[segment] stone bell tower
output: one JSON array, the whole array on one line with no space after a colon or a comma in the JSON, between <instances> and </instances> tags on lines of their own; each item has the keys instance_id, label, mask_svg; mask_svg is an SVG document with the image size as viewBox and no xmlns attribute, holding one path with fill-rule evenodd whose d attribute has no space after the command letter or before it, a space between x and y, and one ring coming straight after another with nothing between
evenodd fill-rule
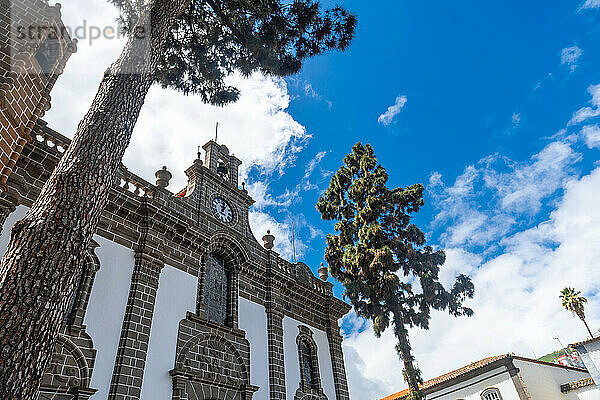
<instances>
[{"instance_id":1,"label":"stone bell tower","mask_svg":"<svg viewBox=\"0 0 600 400\"><path fill-rule=\"evenodd\" d=\"M0 193L7 191L6 182L25 144L31 141L31 132L38 119L50 108L50 92L63 70L68 59L76 50L76 41L71 39L61 19L60 4L50 6L47 0L0 0Z\"/></svg>"},{"instance_id":2,"label":"stone bell tower","mask_svg":"<svg viewBox=\"0 0 600 400\"><path fill-rule=\"evenodd\" d=\"M205 153L205 167L221 176L235 187L238 187L238 170L242 162L233 155L229 153L229 149L224 145L220 145L212 140L203 146Z\"/></svg>"}]
</instances>

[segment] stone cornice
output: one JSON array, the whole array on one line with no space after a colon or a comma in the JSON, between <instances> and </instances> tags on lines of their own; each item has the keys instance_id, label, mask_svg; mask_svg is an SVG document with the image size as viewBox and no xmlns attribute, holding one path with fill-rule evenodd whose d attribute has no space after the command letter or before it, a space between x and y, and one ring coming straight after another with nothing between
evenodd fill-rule
<instances>
[{"instance_id":1,"label":"stone cornice","mask_svg":"<svg viewBox=\"0 0 600 400\"><path fill-rule=\"evenodd\" d=\"M147 221L148 252L154 258L195 275L200 267L196 260L200 259L209 247L212 238L216 233L225 231L230 240L242 246L250 259L240 269L242 276L246 274L254 282L264 285L268 281L280 288L284 288L286 293L272 300L289 316L295 314L281 305L292 304L292 310L309 302L316 319L324 324L330 317L340 318L351 309L349 305L333 296L331 283L321 281L302 263L293 264L283 259L275 251L267 250L258 243L252 234L236 229L228 229L207 212L208 208L201 206L199 199L178 198L166 189L156 187L123 167L109 194L109 199L98 227L97 234L124 246L136 249L142 234L141 225L143 218ZM33 142L27 145L14 173L9 180L11 189L19 191L21 204L30 206L39 193L43 184L71 141L47 126L42 120L34 131ZM252 201L245 190L236 188L228 182L222 182L224 187L248 204ZM197 172L207 180L215 180L219 177L202 165Z\"/></svg>"}]
</instances>

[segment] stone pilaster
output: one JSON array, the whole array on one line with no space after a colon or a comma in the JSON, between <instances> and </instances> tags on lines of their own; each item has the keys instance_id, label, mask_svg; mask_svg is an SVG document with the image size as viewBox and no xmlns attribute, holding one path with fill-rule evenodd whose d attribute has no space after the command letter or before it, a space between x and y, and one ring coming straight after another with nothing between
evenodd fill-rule
<instances>
[{"instance_id":1,"label":"stone pilaster","mask_svg":"<svg viewBox=\"0 0 600 400\"><path fill-rule=\"evenodd\" d=\"M267 267L268 273L266 303L265 309L267 316L268 349L269 371L269 386L270 400L286 400L286 394L285 371L284 354L283 331L283 319L284 315L277 303L279 293L272 279L272 267L271 262L276 262L277 254L269 249L269 258Z\"/></svg>"},{"instance_id":2,"label":"stone pilaster","mask_svg":"<svg viewBox=\"0 0 600 400\"><path fill-rule=\"evenodd\" d=\"M350 400L347 382L342 345L342 337L340 333L340 329L338 323L338 319L350 310L335 310L331 301L328 307L328 317L327 332L334 379L334 383L336 395L336 400ZM329 299L332 300L333 296Z\"/></svg>"},{"instance_id":3,"label":"stone pilaster","mask_svg":"<svg viewBox=\"0 0 600 400\"><path fill-rule=\"evenodd\" d=\"M129 400L140 399L142 382L147 353L154 308L160 273L164 265L162 261L142 253L137 253L124 320L109 395L109 400Z\"/></svg>"}]
</instances>

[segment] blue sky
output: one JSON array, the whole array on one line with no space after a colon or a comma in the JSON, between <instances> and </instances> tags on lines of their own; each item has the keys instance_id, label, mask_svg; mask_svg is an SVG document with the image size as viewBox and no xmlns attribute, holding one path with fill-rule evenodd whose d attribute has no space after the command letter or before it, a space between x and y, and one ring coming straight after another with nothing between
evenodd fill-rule
<instances>
[{"instance_id":1,"label":"blue sky","mask_svg":"<svg viewBox=\"0 0 600 400\"><path fill-rule=\"evenodd\" d=\"M451 183L466 167L494 153L520 163L542 149L570 118L574 108L589 101L588 85L600 82L598 10L577 11L582 2L560 2L553 5L540 1L487 4L475 1L459 2L388 2L376 8L364 2L350 1L343 4L358 14L359 24L356 40L347 52L330 54L307 62L301 74L286 80L293 99L289 108L290 114L305 127L312 137L297 161L298 168L291 169L280 179L271 184L274 193L282 193L304 174L302 167L321 151L328 152L319 165L320 170L330 172L338 168L343 157L356 141L372 143L380 161L389 171L391 185L404 186L417 182L427 183L435 171ZM306 191L291 208L268 210L281 216L301 213L316 227L326 232L330 224L319 221L314 205L320 190ZM427 204L417 219L435 245L444 227L427 229L437 210L429 193ZM387 127L377 119L399 96L406 96L406 104ZM547 217L552 207L545 203L540 212L522 221L518 225L533 225ZM318 240L305 256L314 267L319 262L323 252ZM578 59L561 64L562 49L578 47L582 53ZM574 172L583 173L593 167L595 151L590 151L590 156L574 166ZM321 191L328 184L328 178L318 182Z\"/></svg>"},{"instance_id":2,"label":"blue sky","mask_svg":"<svg viewBox=\"0 0 600 400\"><path fill-rule=\"evenodd\" d=\"M323 258L324 236L333 226L321 220L313 206L355 141L372 144L394 187L421 182L427 186L426 205L414 220L426 233L432 245L446 250L448 258L440 276L448 284L458 272L471 274L478 292L471 303L476 315L469 319L456 319L435 312L429 331L411 331L414 350L426 379L484 357L510 352L530 357L542 355L558 348L553 336L559 336L565 344L585 337L583 325L559 307L558 292L566 285L578 287L589 298L588 317L593 328L600 328L600 211L597 206L600 193L600 127L600 45L600 0L549 2L536 1L385 2L343 1L343 5L359 16L357 37L347 52L326 54L307 62L300 74L284 80L256 75L246 80L234 75L230 80L243 91L239 103L223 108L207 107L198 99L154 87L149 94L124 161L130 170L152 181L155 170L166 164L174 175L171 188L175 192L186 184L183 172L195 156L195 146L213 137L215 122L220 121L220 139L244 161L242 175L257 202L251 211L251 226L258 239L270 228L277 237L277 251L291 260L290 223L296 221L298 257L316 271ZM403 388L401 365L394 352L391 331L376 339L368 323L351 314L344 320L345 352L351 393L355 399L374 399ZM69 137L86 110L107 65L117 57L124 42L115 40L82 41L53 92L53 107L46 117L51 126ZM62 0L66 24L112 25L117 13L102 0L90 0L84 10L76 0ZM335 293L340 296L343 290L336 284Z\"/></svg>"}]
</instances>

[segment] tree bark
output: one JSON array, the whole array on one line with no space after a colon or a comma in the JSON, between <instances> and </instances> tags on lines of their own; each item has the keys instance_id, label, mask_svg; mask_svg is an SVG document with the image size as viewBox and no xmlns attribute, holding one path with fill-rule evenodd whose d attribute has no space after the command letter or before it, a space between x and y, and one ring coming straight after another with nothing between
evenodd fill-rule
<instances>
[{"instance_id":1,"label":"tree bark","mask_svg":"<svg viewBox=\"0 0 600 400\"><path fill-rule=\"evenodd\" d=\"M420 382L420 372L414 367L414 357L412 356L410 343L409 341L408 332L402 320L401 316L395 314L394 319L394 329L398 342L396 349L404 365L404 377L409 387L410 396L409 399L414 400L418 400L423 398L422 393L419 386Z\"/></svg>"},{"instance_id":2,"label":"tree bark","mask_svg":"<svg viewBox=\"0 0 600 400\"><path fill-rule=\"evenodd\" d=\"M94 233L119 166L148 91L152 83L152 76L168 33L176 17L189 7L191 0L153 0L145 2L137 27L152 27L149 40L141 40L139 34L131 35L119 59L107 70L91 107L80 123L71 143L24 219L15 224L7 252L0 266L0 399L34 399L52 352L53 346L75 285L75 278L82 267L83 255Z\"/></svg>"}]
</instances>

